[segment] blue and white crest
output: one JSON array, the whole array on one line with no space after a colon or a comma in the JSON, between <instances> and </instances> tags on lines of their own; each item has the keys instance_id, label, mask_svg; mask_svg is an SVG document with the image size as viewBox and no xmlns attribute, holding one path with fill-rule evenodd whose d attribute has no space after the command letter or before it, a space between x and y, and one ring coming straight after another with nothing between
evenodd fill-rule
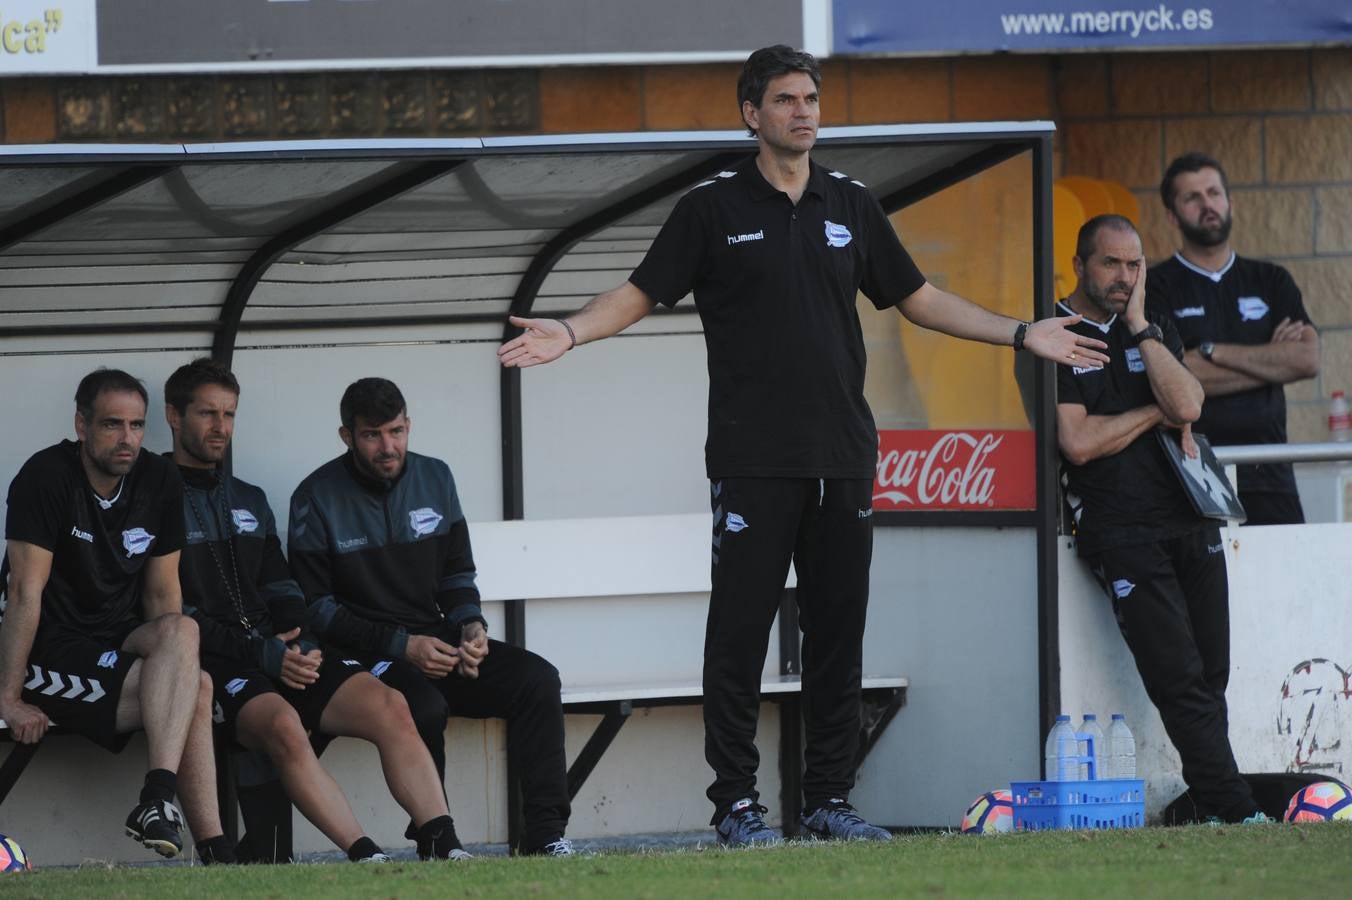
<instances>
[{"instance_id":1,"label":"blue and white crest","mask_svg":"<svg viewBox=\"0 0 1352 900\"><path fill-rule=\"evenodd\" d=\"M728 532L737 533L749 526L741 515L733 512L727 512L725 527Z\"/></svg>"},{"instance_id":2,"label":"blue and white crest","mask_svg":"<svg viewBox=\"0 0 1352 900\"><path fill-rule=\"evenodd\" d=\"M148 532L143 528L137 527L122 532L122 544L127 553L128 558L145 552L156 537Z\"/></svg>"},{"instance_id":3,"label":"blue and white crest","mask_svg":"<svg viewBox=\"0 0 1352 900\"><path fill-rule=\"evenodd\" d=\"M118 660L118 651L114 650L110 650L103 653L100 657L97 663L99 667L108 668L114 668Z\"/></svg>"},{"instance_id":4,"label":"blue and white crest","mask_svg":"<svg viewBox=\"0 0 1352 900\"><path fill-rule=\"evenodd\" d=\"M229 681L225 686L225 690L231 697L235 696L247 685L247 678L236 678Z\"/></svg>"},{"instance_id":5,"label":"blue and white crest","mask_svg":"<svg viewBox=\"0 0 1352 900\"><path fill-rule=\"evenodd\" d=\"M1242 321L1255 321L1264 318L1269 310L1269 306L1261 297L1251 296L1242 296L1237 299L1238 308Z\"/></svg>"},{"instance_id":6,"label":"blue and white crest","mask_svg":"<svg viewBox=\"0 0 1352 900\"><path fill-rule=\"evenodd\" d=\"M430 534L434 532L444 517L429 506L409 511L410 524L415 534L420 536Z\"/></svg>"},{"instance_id":7,"label":"blue and white crest","mask_svg":"<svg viewBox=\"0 0 1352 900\"><path fill-rule=\"evenodd\" d=\"M1126 579L1118 579L1113 582L1112 586L1115 596L1119 599L1123 599L1129 596L1135 587L1135 584Z\"/></svg>"},{"instance_id":8,"label":"blue and white crest","mask_svg":"<svg viewBox=\"0 0 1352 900\"><path fill-rule=\"evenodd\" d=\"M257 530L259 523L257 519L253 513L246 509L231 509L231 517L237 532L242 534L251 533Z\"/></svg>"},{"instance_id":9,"label":"blue and white crest","mask_svg":"<svg viewBox=\"0 0 1352 900\"><path fill-rule=\"evenodd\" d=\"M1146 367L1139 348L1134 347L1125 349L1125 357L1129 371L1135 373L1140 373L1145 371Z\"/></svg>"},{"instance_id":10,"label":"blue and white crest","mask_svg":"<svg viewBox=\"0 0 1352 900\"><path fill-rule=\"evenodd\" d=\"M825 220L825 234L827 245L834 248L840 248L844 247L850 243L852 239L852 235L848 228L844 225L834 223L829 220Z\"/></svg>"},{"instance_id":11,"label":"blue and white crest","mask_svg":"<svg viewBox=\"0 0 1352 900\"><path fill-rule=\"evenodd\" d=\"M392 660L381 660L371 667L370 671L373 676L378 679L389 669L392 664Z\"/></svg>"}]
</instances>

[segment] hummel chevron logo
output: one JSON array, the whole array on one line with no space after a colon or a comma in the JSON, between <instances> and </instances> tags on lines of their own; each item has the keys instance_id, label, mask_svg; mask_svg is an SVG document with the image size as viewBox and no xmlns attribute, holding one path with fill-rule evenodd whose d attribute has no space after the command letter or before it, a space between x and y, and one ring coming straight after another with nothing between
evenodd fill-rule
<instances>
[{"instance_id":1,"label":"hummel chevron logo","mask_svg":"<svg viewBox=\"0 0 1352 900\"><path fill-rule=\"evenodd\" d=\"M96 702L105 696L106 692L98 680L91 678L84 680L79 676L63 674L49 670L45 674L41 668L35 665L30 665L33 674L30 680L24 684L24 688L31 691L38 691L47 697L59 694L62 699L82 701L88 703ZM67 688L67 678L70 684Z\"/></svg>"}]
</instances>

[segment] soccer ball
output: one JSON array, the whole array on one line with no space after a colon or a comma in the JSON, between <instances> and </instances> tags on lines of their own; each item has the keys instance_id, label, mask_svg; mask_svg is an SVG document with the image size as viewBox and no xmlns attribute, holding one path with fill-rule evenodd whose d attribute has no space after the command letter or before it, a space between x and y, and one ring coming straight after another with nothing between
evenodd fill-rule
<instances>
[{"instance_id":1,"label":"soccer ball","mask_svg":"<svg viewBox=\"0 0 1352 900\"><path fill-rule=\"evenodd\" d=\"M0 835L0 873L31 871L31 866L23 850L15 840L4 835Z\"/></svg>"},{"instance_id":2,"label":"soccer ball","mask_svg":"<svg viewBox=\"0 0 1352 900\"><path fill-rule=\"evenodd\" d=\"M1008 789L1001 789L982 794L967 809L961 824L961 832L967 834L991 834L1012 832L1014 827L1012 795Z\"/></svg>"},{"instance_id":3,"label":"soccer ball","mask_svg":"<svg viewBox=\"0 0 1352 900\"><path fill-rule=\"evenodd\" d=\"M1308 785L1296 793L1291 799L1284 816L1286 822L1352 821L1352 795L1347 786L1335 781L1324 781Z\"/></svg>"}]
</instances>

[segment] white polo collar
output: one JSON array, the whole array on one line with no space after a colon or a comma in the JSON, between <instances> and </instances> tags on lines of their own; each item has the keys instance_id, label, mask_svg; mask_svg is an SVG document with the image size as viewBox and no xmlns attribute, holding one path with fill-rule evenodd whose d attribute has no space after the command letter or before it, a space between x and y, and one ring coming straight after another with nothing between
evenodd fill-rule
<instances>
[{"instance_id":1,"label":"white polo collar","mask_svg":"<svg viewBox=\"0 0 1352 900\"><path fill-rule=\"evenodd\" d=\"M1082 317L1081 321L1098 329L1104 334L1108 334L1118 315L1114 314L1104 323L1097 322L1086 317ZM1070 315L1079 315L1067 304L1063 301L1058 301L1056 305Z\"/></svg>"},{"instance_id":2,"label":"white polo collar","mask_svg":"<svg viewBox=\"0 0 1352 900\"><path fill-rule=\"evenodd\" d=\"M1218 284L1233 265L1236 259L1233 249L1227 261L1219 270L1213 272L1198 266L1187 260L1179 251L1174 254L1175 259L1188 269Z\"/></svg>"}]
</instances>

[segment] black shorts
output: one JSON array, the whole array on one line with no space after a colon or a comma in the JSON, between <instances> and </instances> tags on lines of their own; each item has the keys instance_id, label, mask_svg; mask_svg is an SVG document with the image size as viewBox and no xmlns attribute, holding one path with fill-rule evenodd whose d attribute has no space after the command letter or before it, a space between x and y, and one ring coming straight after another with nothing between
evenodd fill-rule
<instances>
[{"instance_id":1,"label":"black shorts","mask_svg":"<svg viewBox=\"0 0 1352 900\"><path fill-rule=\"evenodd\" d=\"M117 709L126 678L139 656L119 649L123 639L96 639L66 629L48 628L39 631L29 655L26 679L21 696L23 701L39 708L64 730L79 734L115 753L125 748L133 732L118 732L116 726ZM132 622L128 634L136 626Z\"/></svg>"},{"instance_id":2,"label":"black shorts","mask_svg":"<svg viewBox=\"0 0 1352 900\"><path fill-rule=\"evenodd\" d=\"M225 729L230 739L237 743L235 728L240 711L254 697L268 693L277 693L296 710L304 728L317 733L323 712L339 688L350 678L366 671L357 661L349 658L326 657L320 668L319 680L303 690L294 690L280 683L247 662L208 654L203 660L202 667L213 680L213 720L218 727Z\"/></svg>"}]
</instances>

